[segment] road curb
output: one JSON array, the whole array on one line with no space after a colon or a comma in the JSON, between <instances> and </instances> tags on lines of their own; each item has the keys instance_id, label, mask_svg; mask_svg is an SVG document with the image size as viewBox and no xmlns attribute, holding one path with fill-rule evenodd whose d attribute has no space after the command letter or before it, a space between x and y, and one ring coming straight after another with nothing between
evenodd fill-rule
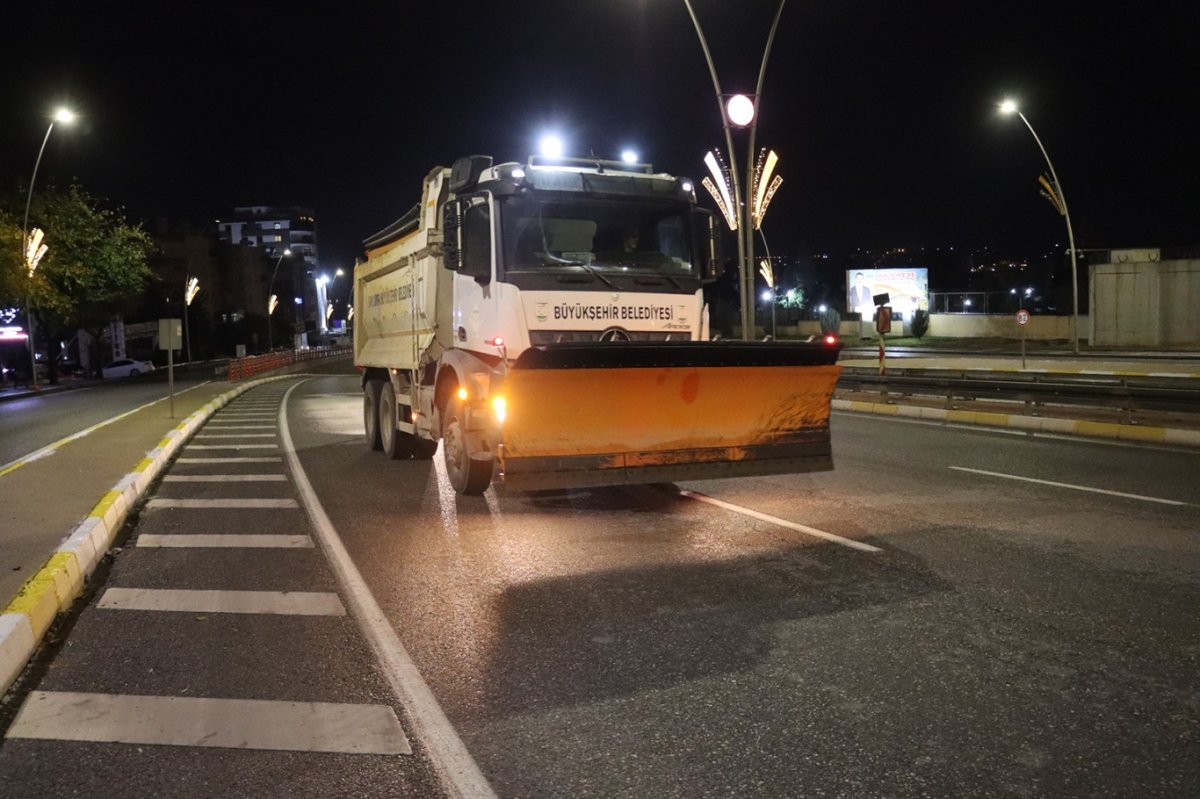
<instances>
[{"instance_id":1,"label":"road curb","mask_svg":"<svg viewBox=\"0 0 1200 799\"><path fill-rule=\"evenodd\" d=\"M104 495L88 514L63 540L42 568L26 582L16 596L0 614L0 698L9 689L28 663L57 615L68 610L115 539L129 513L175 453L216 411L246 391L263 384L296 376L288 373L255 380L218 395L171 429L139 463Z\"/></svg>"},{"instance_id":2,"label":"road curb","mask_svg":"<svg viewBox=\"0 0 1200 799\"><path fill-rule=\"evenodd\" d=\"M833 399L831 409L878 415L897 416L960 424L970 424L1085 437L1171 444L1200 447L1200 430L1032 416L979 411L953 410L920 406L891 404L854 400Z\"/></svg>"}]
</instances>

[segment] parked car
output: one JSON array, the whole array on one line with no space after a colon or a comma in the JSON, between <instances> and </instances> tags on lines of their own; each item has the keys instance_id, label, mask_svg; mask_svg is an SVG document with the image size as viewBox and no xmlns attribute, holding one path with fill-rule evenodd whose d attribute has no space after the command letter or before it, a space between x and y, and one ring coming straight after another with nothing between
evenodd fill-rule
<instances>
[{"instance_id":1,"label":"parked car","mask_svg":"<svg viewBox=\"0 0 1200 799\"><path fill-rule=\"evenodd\" d=\"M102 375L104 379L127 377L133 377L156 370L152 362L136 360L126 358L114 360L102 368Z\"/></svg>"}]
</instances>

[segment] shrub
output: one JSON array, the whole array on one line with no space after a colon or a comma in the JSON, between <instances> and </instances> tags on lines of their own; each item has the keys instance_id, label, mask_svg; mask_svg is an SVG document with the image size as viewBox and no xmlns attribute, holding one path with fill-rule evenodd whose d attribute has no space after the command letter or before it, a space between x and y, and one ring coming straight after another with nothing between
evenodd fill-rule
<instances>
[{"instance_id":1,"label":"shrub","mask_svg":"<svg viewBox=\"0 0 1200 799\"><path fill-rule=\"evenodd\" d=\"M929 315L927 310L916 310L913 315L911 322L911 335L919 339L923 337L928 332L929 326Z\"/></svg>"},{"instance_id":2,"label":"shrub","mask_svg":"<svg viewBox=\"0 0 1200 799\"><path fill-rule=\"evenodd\" d=\"M834 308L828 308L823 312L818 317L822 334L834 333L835 335L840 333L841 316Z\"/></svg>"}]
</instances>

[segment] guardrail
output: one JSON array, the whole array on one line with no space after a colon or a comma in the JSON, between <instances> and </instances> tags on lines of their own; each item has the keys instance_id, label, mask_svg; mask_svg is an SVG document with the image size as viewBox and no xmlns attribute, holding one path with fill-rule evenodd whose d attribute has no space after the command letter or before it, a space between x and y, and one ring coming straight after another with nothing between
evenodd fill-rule
<instances>
[{"instance_id":1,"label":"guardrail","mask_svg":"<svg viewBox=\"0 0 1200 799\"><path fill-rule=\"evenodd\" d=\"M1049 404L1112 408L1123 411L1127 422L1133 411L1164 411L1200 414L1200 380L1190 377L1146 377L1051 373L1001 373L984 371L932 370L905 370L901 373L878 374L866 369L846 368L838 383L838 388L941 398L948 409L955 401L994 400L1025 402L1028 406Z\"/></svg>"},{"instance_id":2,"label":"guardrail","mask_svg":"<svg viewBox=\"0 0 1200 799\"><path fill-rule=\"evenodd\" d=\"M321 359L351 353L352 346L326 346L297 350L279 351L241 358L230 359L226 378L231 382L245 379L301 362Z\"/></svg>"}]
</instances>

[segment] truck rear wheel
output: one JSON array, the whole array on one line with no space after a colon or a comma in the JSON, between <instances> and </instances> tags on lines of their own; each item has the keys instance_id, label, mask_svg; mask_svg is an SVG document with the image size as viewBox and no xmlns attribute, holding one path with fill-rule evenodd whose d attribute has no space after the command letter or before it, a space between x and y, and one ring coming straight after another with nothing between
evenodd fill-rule
<instances>
[{"instance_id":1,"label":"truck rear wheel","mask_svg":"<svg viewBox=\"0 0 1200 799\"><path fill-rule=\"evenodd\" d=\"M400 433L396 426L397 417L395 392L391 382L384 384L379 398L377 419L382 450L389 459L396 460L402 460L410 458L412 454L411 436Z\"/></svg>"},{"instance_id":2,"label":"truck rear wheel","mask_svg":"<svg viewBox=\"0 0 1200 799\"><path fill-rule=\"evenodd\" d=\"M377 451L382 448L379 420L379 402L383 385L383 381L376 379L365 381L363 388L364 393L363 404L363 415L365 435L365 440L369 450Z\"/></svg>"},{"instance_id":3,"label":"truck rear wheel","mask_svg":"<svg viewBox=\"0 0 1200 799\"><path fill-rule=\"evenodd\" d=\"M447 407L447 418L443 438L443 457L449 479L456 492L465 495L477 495L483 493L491 482L493 467L492 459L489 453L477 453L473 458L468 444L461 405L456 402Z\"/></svg>"}]
</instances>

